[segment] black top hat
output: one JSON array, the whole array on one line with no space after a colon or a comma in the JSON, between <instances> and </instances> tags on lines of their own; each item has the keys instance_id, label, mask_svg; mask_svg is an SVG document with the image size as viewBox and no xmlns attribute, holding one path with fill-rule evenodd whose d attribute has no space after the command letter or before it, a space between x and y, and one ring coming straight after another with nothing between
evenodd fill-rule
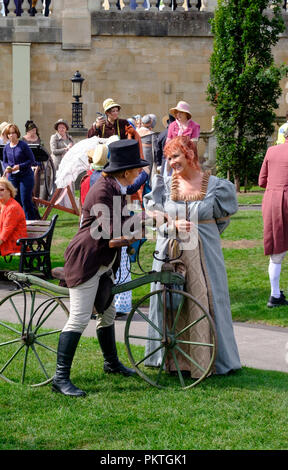
<instances>
[{"instance_id":1,"label":"black top hat","mask_svg":"<svg viewBox=\"0 0 288 470\"><path fill-rule=\"evenodd\" d=\"M110 144L109 143L110 156L109 163L104 166L103 171L109 173L125 170L144 167L149 166L149 162L145 160L140 158L139 145L136 140L128 140L119 140Z\"/></svg>"}]
</instances>

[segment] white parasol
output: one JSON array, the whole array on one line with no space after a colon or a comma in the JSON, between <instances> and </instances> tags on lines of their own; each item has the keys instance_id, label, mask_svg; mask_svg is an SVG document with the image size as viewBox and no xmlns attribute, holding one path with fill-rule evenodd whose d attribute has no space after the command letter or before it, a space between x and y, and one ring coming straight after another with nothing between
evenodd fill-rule
<instances>
[{"instance_id":1,"label":"white parasol","mask_svg":"<svg viewBox=\"0 0 288 470\"><path fill-rule=\"evenodd\" d=\"M84 139L78 142L70 148L62 159L56 174L56 179L55 183L57 188L64 188L76 181L77 177L82 173L89 170L90 166L88 160L88 151L95 149L97 145L102 144L108 145L112 142L120 138L117 136L113 136L109 138L100 138L95 136L91 138Z\"/></svg>"}]
</instances>

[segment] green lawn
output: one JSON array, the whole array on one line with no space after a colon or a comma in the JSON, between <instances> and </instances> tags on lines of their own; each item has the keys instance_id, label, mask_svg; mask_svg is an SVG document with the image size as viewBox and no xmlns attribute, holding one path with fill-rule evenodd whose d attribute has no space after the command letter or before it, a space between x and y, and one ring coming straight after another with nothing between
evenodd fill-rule
<instances>
[{"instance_id":1,"label":"green lawn","mask_svg":"<svg viewBox=\"0 0 288 470\"><path fill-rule=\"evenodd\" d=\"M175 388L173 380L169 389L161 390L152 387L140 378L126 378L106 375L102 371L103 362L97 339L82 337L73 363L72 378L76 385L86 390L88 394L85 399L74 399L51 393L50 386L33 389L0 381L0 449L47 450L63 449L96 450L178 450L204 450L209 449L228 450L261 450L266 449L287 450L287 433L288 381L287 374L283 373L245 368L233 375L226 377L211 377L193 389L181 391ZM224 257L227 269L233 319L239 321L263 323L288 327L288 317L286 308L268 309L266 303L269 295L268 258L263 255L262 236L263 226L260 210L240 211L231 218L230 225L222 236ZM53 266L63 265L63 252L77 229L78 217L58 211L59 217L56 226L52 249ZM142 248L141 261L145 269L151 269L154 244L147 241ZM134 301L149 291L148 285L133 291ZM129 364L124 344L118 344L120 360ZM288 273L284 262L281 278L285 291L288 281Z\"/></svg>"},{"instance_id":2,"label":"green lawn","mask_svg":"<svg viewBox=\"0 0 288 470\"><path fill-rule=\"evenodd\" d=\"M264 192L264 189L259 187L260 186L253 186L250 191L246 193L244 191L244 187L240 188L241 192L237 194L238 202L238 203L242 205L261 204Z\"/></svg>"},{"instance_id":3,"label":"green lawn","mask_svg":"<svg viewBox=\"0 0 288 470\"><path fill-rule=\"evenodd\" d=\"M140 378L125 378L117 376L108 376L102 372L102 361L96 339L82 337L73 363L72 380L89 393L85 399L73 399L52 393L49 386L36 389L12 385L0 381L0 449L47 450L108 450L163 450L250 449L287 449L287 409L288 403L287 384L287 374L276 372L261 371L245 368L234 375L226 377L211 377L193 389L185 391L176 390L172 385L170 389L159 390L150 386ZM119 345L120 357L127 364L124 345Z\"/></svg>"}]
</instances>

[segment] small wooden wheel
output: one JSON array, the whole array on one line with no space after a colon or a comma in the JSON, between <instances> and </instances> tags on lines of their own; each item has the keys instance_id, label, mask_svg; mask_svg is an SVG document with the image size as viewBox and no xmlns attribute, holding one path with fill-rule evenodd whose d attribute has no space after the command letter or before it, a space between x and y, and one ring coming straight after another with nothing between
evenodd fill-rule
<instances>
[{"instance_id":1,"label":"small wooden wheel","mask_svg":"<svg viewBox=\"0 0 288 470\"><path fill-rule=\"evenodd\" d=\"M36 288L26 288L10 294L0 302L0 350L1 354L0 371L0 378L10 383L19 383L35 387L47 384L51 381L55 372L57 348L59 335L67 320L69 312L62 300L58 297Z\"/></svg>"}]
</instances>

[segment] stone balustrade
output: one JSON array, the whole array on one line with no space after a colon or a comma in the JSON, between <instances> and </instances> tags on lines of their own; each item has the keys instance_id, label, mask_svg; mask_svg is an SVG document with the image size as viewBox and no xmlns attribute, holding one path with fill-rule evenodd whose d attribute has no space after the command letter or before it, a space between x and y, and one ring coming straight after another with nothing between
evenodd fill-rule
<instances>
[{"instance_id":1,"label":"stone balustrade","mask_svg":"<svg viewBox=\"0 0 288 470\"><path fill-rule=\"evenodd\" d=\"M178 14L181 11L194 11L213 12L217 6L217 0L86 0L86 8L91 14L96 12L108 10L113 11L133 11L136 13L143 11L159 12L166 11L177 11ZM24 0L22 4L22 10L21 15L16 15L21 17L34 16L41 17L39 16L54 17L61 16L65 7L65 0L38 0L36 6L36 12L31 12L30 0ZM5 15L4 0L0 0L0 17L5 16L11 18L16 17L14 0L10 0L9 5L9 13ZM286 13L287 9L287 1L283 0L282 8ZM271 4L269 8L273 8L272 1ZM177 8L174 7L177 3Z\"/></svg>"},{"instance_id":2,"label":"stone balustrade","mask_svg":"<svg viewBox=\"0 0 288 470\"><path fill-rule=\"evenodd\" d=\"M16 7L14 0L10 0L8 5L9 13L6 15L5 12L4 1L0 0L0 16L5 16L10 17L8 18L19 16L23 17L34 16L45 16L47 17L53 14L53 3L57 4L57 0L38 0L36 6L36 11L32 11L32 9L29 0L24 0L21 7L21 11L17 12Z\"/></svg>"}]
</instances>

